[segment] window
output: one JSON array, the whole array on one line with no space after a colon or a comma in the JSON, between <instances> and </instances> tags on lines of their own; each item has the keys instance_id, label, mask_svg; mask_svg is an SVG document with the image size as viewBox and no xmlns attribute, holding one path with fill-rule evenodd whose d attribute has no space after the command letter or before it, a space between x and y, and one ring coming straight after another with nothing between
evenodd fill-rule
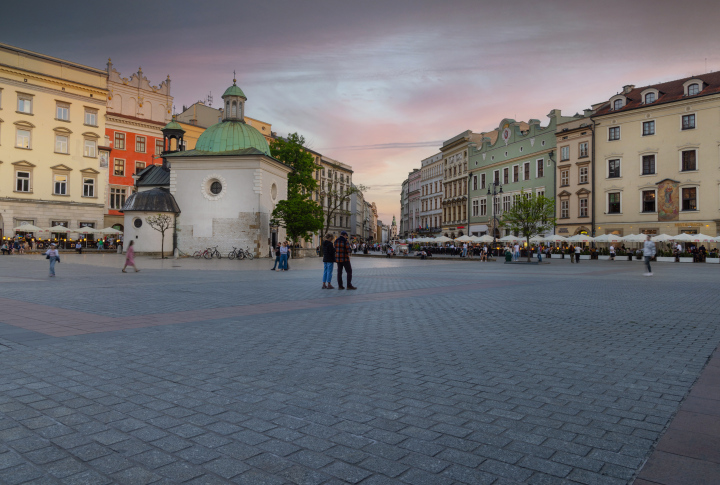
<instances>
[{"instance_id":1,"label":"window","mask_svg":"<svg viewBox=\"0 0 720 485\"><path fill-rule=\"evenodd\" d=\"M18 171L16 174L16 192L30 192L30 172Z\"/></svg>"},{"instance_id":2,"label":"window","mask_svg":"<svg viewBox=\"0 0 720 485\"><path fill-rule=\"evenodd\" d=\"M122 208L125 202L126 196L126 188L110 188L110 209L118 210Z\"/></svg>"},{"instance_id":3,"label":"window","mask_svg":"<svg viewBox=\"0 0 720 485\"><path fill-rule=\"evenodd\" d=\"M23 113L32 114L32 97L25 95L18 95L18 106L17 111Z\"/></svg>"},{"instance_id":4,"label":"window","mask_svg":"<svg viewBox=\"0 0 720 485\"><path fill-rule=\"evenodd\" d=\"M508 184L509 182L509 168L504 168L503 171L503 182L504 184Z\"/></svg>"},{"instance_id":5,"label":"window","mask_svg":"<svg viewBox=\"0 0 720 485\"><path fill-rule=\"evenodd\" d=\"M613 108L614 110L618 110L622 108L623 106L623 100L621 99L616 99L613 104Z\"/></svg>"},{"instance_id":6,"label":"window","mask_svg":"<svg viewBox=\"0 0 720 485\"><path fill-rule=\"evenodd\" d=\"M507 211L510 210L511 206L511 196L509 195L504 195L502 199L502 205L503 211Z\"/></svg>"},{"instance_id":7,"label":"window","mask_svg":"<svg viewBox=\"0 0 720 485\"><path fill-rule=\"evenodd\" d=\"M656 99L655 93L649 93L645 95L645 104L649 104L654 102Z\"/></svg>"},{"instance_id":8,"label":"window","mask_svg":"<svg viewBox=\"0 0 720 485\"><path fill-rule=\"evenodd\" d=\"M125 150L125 134L123 133L115 133L115 137L114 148L118 150Z\"/></svg>"},{"instance_id":9,"label":"window","mask_svg":"<svg viewBox=\"0 0 720 485\"><path fill-rule=\"evenodd\" d=\"M146 147L146 139L145 137L137 136L136 139L136 149L135 151L139 153L145 153Z\"/></svg>"},{"instance_id":10,"label":"window","mask_svg":"<svg viewBox=\"0 0 720 485\"><path fill-rule=\"evenodd\" d=\"M642 175L650 175L655 174L655 155L644 155L642 158Z\"/></svg>"},{"instance_id":11,"label":"window","mask_svg":"<svg viewBox=\"0 0 720 485\"><path fill-rule=\"evenodd\" d=\"M696 95L699 94L700 90L699 84L695 83L688 86L688 96Z\"/></svg>"},{"instance_id":12,"label":"window","mask_svg":"<svg viewBox=\"0 0 720 485\"><path fill-rule=\"evenodd\" d=\"M620 138L620 127L610 127L608 132L609 136L608 140L611 141L619 140Z\"/></svg>"},{"instance_id":13,"label":"window","mask_svg":"<svg viewBox=\"0 0 720 485\"><path fill-rule=\"evenodd\" d=\"M569 218L569 201L567 200L561 200L561 219L565 219Z\"/></svg>"},{"instance_id":14,"label":"window","mask_svg":"<svg viewBox=\"0 0 720 485\"><path fill-rule=\"evenodd\" d=\"M609 160L608 163L608 178L618 178L621 176L620 167L620 160L616 159L614 160Z\"/></svg>"},{"instance_id":15,"label":"window","mask_svg":"<svg viewBox=\"0 0 720 485\"><path fill-rule=\"evenodd\" d=\"M588 183L589 172L589 168L586 166L582 166L584 167L579 167L579 183L582 184Z\"/></svg>"},{"instance_id":16,"label":"window","mask_svg":"<svg viewBox=\"0 0 720 485\"><path fill-rule=\"evenodd\" d=\"M494 197L493 200L493 214L500 214L500 205L501 201L499 197Z\"/></svg>"},{"instance_id":17,"label":"window","mask_svg":"<svg viewBox=\"0 0 720 485\"><path fill-rule=\"evenodd\" d=\"M536 161L537 166L536 175L537 178L540 178L544 176L544 161L545 160L541 159Z\"/></svg>"},{"instance_id":18,"label":"window","mask_svg":"<svg viewBox=\"0 0 720 485\"><path fill-rule=\"evenodd\" d=\"M583 142L579 144L579 158L587 157L589 156L588 143L589 142Z\"/></svg>"},{"instance_id":19,"label":"window","mask_svg":"<svg viewBox=\"0 0 720 485\"><path fill-rule=\"evenodd\" d=\"M682 162L681 171L693 171L697 170L696 155L696 151L694 150L682 151Z\"/></svg>"},{"instance_id":20,"label":"window","mask_svg":"<svg viewBox=\"0 0 720 485\"><path fill-rule=\"evenodd\" d=\"M135 162L135 173L136 175L146 168L146 163L144 162Z\"/></svg>"},{"instance_id":21,"label":"window","mask_svg":"<svg viewBox=\"0 0 720 485\"><path fill-rule=\"evenodd\" d=\"M114 175L119 176L124 176L125 172L125 161L120 159L115 159L114 162Z\"/></svg>"},{"instance_id":22,"label":"window","mask_svg":"<svg viewBox=\"0 0 720 485\"><path fill-rule=\"evenodd\" d=\"M570 156L569 154L570 152L569 146L565 146L561 147L561 160L569 160Z\"/></svg>"},{"instance_id":23,"label":"window","mask_svg":"<svg viewBox=\"0 0 720 485\"><path fill-rule=\"evenodd\" d=\"M579 217L588 217L588 198L584 197L579 199Z\"/></svg>"},{"instance_id":24,"label":"window","mask_svg":"<svg viewBox=\"0 0 720 485\"><path fill-rule=\"evenodd\" d=\"M653 120L654 121L649 121L643 122L643 130L642 134L643 136L654 135L655 133L655 121Z\"/></svg>"},{"instance_id":25,"label":"window","mask_svg":"<svg viewBox=\"0 0 720 485\"><path fill-rule=\"evenodd\" d=\"M683 115L682 118L682 130L694 129L696 127L695 120L695 114L692 114L688 115Z\"/></svg>"},{"instance_id":26,"label":"window","mask_svg":"<svg viewBox=\"0 0 720 485\"><path fill-rule=\"evenodd\" d=\"M565 186L569 185L569 170L562 170L561 173L561 186Z\"/></svg>"},{"instance_id":27,"label":"window","mask_svg":"<svg viewBox=\"0 0 720 485\"><path fill-rule=\"evenodd\" d=\"M529 162L525 162L524 165L524 180L530 180L530 164Z\"/></svg>"},{"instance_id":28,"label":"window","mask_svg":"<svg viewBox=\"0 0 720 485\"><path fill-rule=\"evenodd\" d=\"M56 119L58 120L65 121L69 121L69 104L63 103L56 103Z\"/></svg>"},{"instance_id":29,"label":"window","mask_svg":"<svg viewBox=\"0 0 720 485\"><path fill-rule=\"evenodd\" d=\"M16 143L16 147L29 149L30 145L31 135L29 130L18 129L17 132Z\"/></svg>"},{"instance_id":30,"label":"window","mask_svg":"<svg viewBox=\"0 0 720 485\"><path fill-rule=\"evenodd\" d=\"M472 216L478 216L479 214L479 201L477 200L473 200L472 203Z\"/></svg>"},{"instance_id":31,"label":"window","mask_svg":"<svg viewBox=\"0 0 720 485\"><path fill-rule=\"evenodd\" d=\"M656 195L654 190L646 190L642 192L642 212L656 212Z\"/></svg>"},{"instance_id":32,"label":"window","mask_svg":"<svg viewBox=\"0 0 720 485\"><path fill-rule=\"evenodd\" d=\"M473 190L478 190L478 179L476 174L474 177L473 175Z\"/></svg>"},{"instance_id":33,"label":"window","mask_svg":"<svg viewBox=\"0 0 720 485\"><path fill-rule=\"evenodd\" d=\"M499 184L500 182L499 170L495 170L494 173L494 182L495 184Z\"/></svg>"},{"instance_id":34,"label":"window","mask_svg":"<svg viewBox=\"0 0 720 485\"><path fill-rule=\"evenodd\" d=\"M90 157L95 158L96 156L96 151L97 141L95 140L86 139L84 142L84 156L86 157Z\"/></svg>"},{"instance_id":35,"label":"window","mask_svg":"<svg viewBox=\"0 0 720 485\"><path fill-rule=\"evenodd\" d=\"M697 201L697 189L694 187L690 188L682 188L682 211L692 211L697 210L696 199Z\"/></svg>"},{"instance_id":36,"label":"window","mask_svg":"<svg viewBox=\"0 0 720 485\"><path fill-rule=\"evenodd\" d=\"M617 214L621 213L620 194L618 191L613 193L608 193L608 213L613 214Z\"/></svg>"},{"instance_id":37,"label":"window","mask_svg":"<svg viewBox=\"0 0 720 485\"><path fill-rule=\"evenodd\" d=\"M513 182L518 182L519 180L519 167L520 166L516 165L514 166L513 167Z\"/></svg>"},{"instance_id":38,"label":"window","mask_svg":"<svg viewBox=\"0 0 720 485\"><path fill-rule=\"evenodd\" d=\"M95 197L95 179L93 178L83 178L83 196L86 197Z\"/></svg>"},{"instance_id":39,"label":"window","mask_svg":"<svg viewBox=\"0 0 720 485\"><path fill-rule=\"evenodd\" d=\"M54 175L53 179L54 181L54 190L53 195L67 195L67 175Z\"/></svg>"},{"instance_id":40,"label":"window","mask_svg":"<svg viewBox=\"0 0 720 485\"><path fill-rule=\"evenodd\" d=\"M156 155L160 155L164 150L164 141L159 139L158 138L155 142L155 153Z\"/></svg>"},{"instance_id":41,"label":"window","mask_svg":"<svg viewBox=\"0 0 720 485\"><path fill-rule=\"evenodd\" d=\"M97 116L98 112L97 110L89 109L86 108L85 111L84 125L94 126L98 126L97 123Z\"/></svg>"},{"instance_id":42,"label":"window","mask_svg":"<svg viewBox=\"0 0 720 485\"><path fill-rule=\"evenodd\" d=\"M485 189L486 187L486 177L484 173L480 175L480 187L481 189Z\"/></svg>"},{"instance_id":43,"label":"window","mask_svg":"<svg viewBox=\"0 0 720 485\"><path fill-rule=\"evenodd\" d=\"M486 216L487 214L487 203L486 199L481 199L480 202L480 216Z\"/></svg>"},{"instance_id":44,"label":"window","mask_svg":"<svg viewBox=\"0 0 720 485\"><path fill-rule=\"evenodd\" d=\"M55 140L55 152L59 153L68 154L68 137L64 135L56 135Z\"/></svg>"}]
</instances>

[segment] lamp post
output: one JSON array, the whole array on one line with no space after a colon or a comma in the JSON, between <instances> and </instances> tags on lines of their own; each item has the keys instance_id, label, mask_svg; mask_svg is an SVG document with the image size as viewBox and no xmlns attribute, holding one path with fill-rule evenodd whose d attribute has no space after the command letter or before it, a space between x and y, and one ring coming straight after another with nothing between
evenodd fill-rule
<instances>
[{"instance_id":1,"label":"lamp post","mask_svg":"<svg viewBox=\"0 0 720 485\"><path fill-rule=\"evenodd\" d=\"M492 197L493 223L493 250L496 250L496 232L498 221L496 212L495 207L496 207L495 200L497 196L503 194L502 186L499 181L494 181L489 185L487 195Z\"/></svg>"}]
</instances>

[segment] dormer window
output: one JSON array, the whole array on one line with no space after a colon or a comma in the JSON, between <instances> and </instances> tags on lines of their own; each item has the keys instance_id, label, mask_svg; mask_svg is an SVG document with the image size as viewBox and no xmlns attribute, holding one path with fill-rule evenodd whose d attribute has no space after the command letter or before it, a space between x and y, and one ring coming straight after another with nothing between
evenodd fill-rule
<instances>
[{"instance_id":1,"label":"dormer window","mask_svg":"<svg viewBox=\"0 0 720 485\"><path fill-rule=\"evenodd\" d=\"M687 95L690 96L699 94L700 90L699 84L695 83L689 85L687 91Z\"/></svg>"},{"instance_id":2,"label":"dormer window","mask_svg":"<svg viewBox=\"0 0 720 485\"><path fill-rule=\"evenodd\" d=\"M696 78L690 79L683 83L684 95L687 96L692 96L697 95L703 90L706 85L701 79Z\"/></svg>"},{"instance_id":3,"label":"dormer window","mask_svg":"<svg viewBox=\"0 0 720 485\"><path fill-rule=\"evenodd\" d=\"M652 93L652 92L645 95L645 101L644 99L645 104L650 104L654 102L655 102L656 98L655 93Z\"/></svg>"},{"instance_id":4,"label":"dormer window","mask_svg":"<svg viewBox=\"0 0 720 485\"><path fill-rule=\"evenodd\" d=\"M618 110L622 108L623 106L623 100L621 99L616 99L613 103L613 108L614 110Z\"/></svg>"}]
</instances>

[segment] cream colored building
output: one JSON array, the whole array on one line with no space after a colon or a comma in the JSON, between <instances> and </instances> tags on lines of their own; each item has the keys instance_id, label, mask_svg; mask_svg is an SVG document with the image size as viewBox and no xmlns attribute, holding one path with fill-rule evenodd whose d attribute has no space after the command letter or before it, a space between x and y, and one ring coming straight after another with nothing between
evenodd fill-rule
<instances>
[{"instance_id":1,"label":"cream colored building","mask_svg":"<svg viewBox=\"0 0 720 485\"><path fill-rule=\"evenodd\" d=\"M24 223L46 228L60 224L72 229L87 225L102 228L106 196L107 166L101 167L98 147L104 142L107 93L107 71L90 67L0 43L0 230L3 236L12 236L13 228ZM50 234L33 234L45 238Z\"/></svg>"},{"instance_id":2,"label":"cream colored building","mask_svg":"<svg viewBox=\"0 0 720 485\"><path fill-rule=\"evenodd\" d=\"M424 236L433 235L438 235L442 226L443 196L443 183L444 163L442 153L438 153L421 161L421 178L420 227L419 234Z\"/></svg>"},{"instance_id":3,"label":"cream colored building","mask_svg":"<svg viewBox=\"0 0 720 485\"><path fill-rule=\"evenodd\" d=\"M315 152L307 150L316 157L316 162L321 168L315 171L319 187L319 192L314 194L314 198L321 204L324 210L324 223L327 228L327 232L337 237L343 229L352 235L353 230L351 222L352 215L351 206L351 196L346 199L331 215L328 211L331 205L329 194L344 194L352 185L352 168L348 165ZM314 235L312 242L305 245L309 247L316 247L322 244L322 235Z\"/></svg>"},{"instance_id":4,"label":"cream colored building","mask_svg":"<svg viewBox=\"0 0 720 485\"><path fill-rule=\"evenodd\" d=\"M630 85L604 103L595 106L595 182L596 234L616 233L622 235L642 233L675 235L684 232L717 235L720 216L720 71L639 88Z\"/></svg>"},{"instance_id":5,"label":"cream colored building","mask_svg":"<svg viewBox=\"0 0 720 485\"><path fill-rule=\"evenodd\" d=\"M468 130L444 142L441 151L443 158L443 182L444 188L442 226L442 234L452 238L468 234L468 149L470 144L481 145L484 134L477 134Z\"/></svg>"},{"instance_id":6,"label":"cream colored building","mask_svg":"<svg viewBox=\"0 0 720 485\"><path fill-rule=\"evenodd\" d=\"M592 157L593 127L590 118L591 110L587 110L584 117L563 123L557 124L556 139L557 160L555 177L556 183L556 234L566 237L578 234L593 235L593 189L593 161Z\"/></svg>"}]
</instances>

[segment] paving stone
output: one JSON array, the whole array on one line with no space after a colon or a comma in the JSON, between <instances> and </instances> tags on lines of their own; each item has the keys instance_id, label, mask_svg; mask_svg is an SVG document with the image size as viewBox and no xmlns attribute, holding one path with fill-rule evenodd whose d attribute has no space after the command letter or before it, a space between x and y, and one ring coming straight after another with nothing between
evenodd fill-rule
<instances>
[{"instance_id":1,"label":"paving stone","mask_svg":"<svg viewBox=\"0 0 720 485\"><path fill-rule=\"evenodd\" d=\"M216 474L226 479L230 479L247 471L251 468L240 460L236 460L223 457L203 464L203 467L211 472Z\"/></svg>"}]
</instances>

